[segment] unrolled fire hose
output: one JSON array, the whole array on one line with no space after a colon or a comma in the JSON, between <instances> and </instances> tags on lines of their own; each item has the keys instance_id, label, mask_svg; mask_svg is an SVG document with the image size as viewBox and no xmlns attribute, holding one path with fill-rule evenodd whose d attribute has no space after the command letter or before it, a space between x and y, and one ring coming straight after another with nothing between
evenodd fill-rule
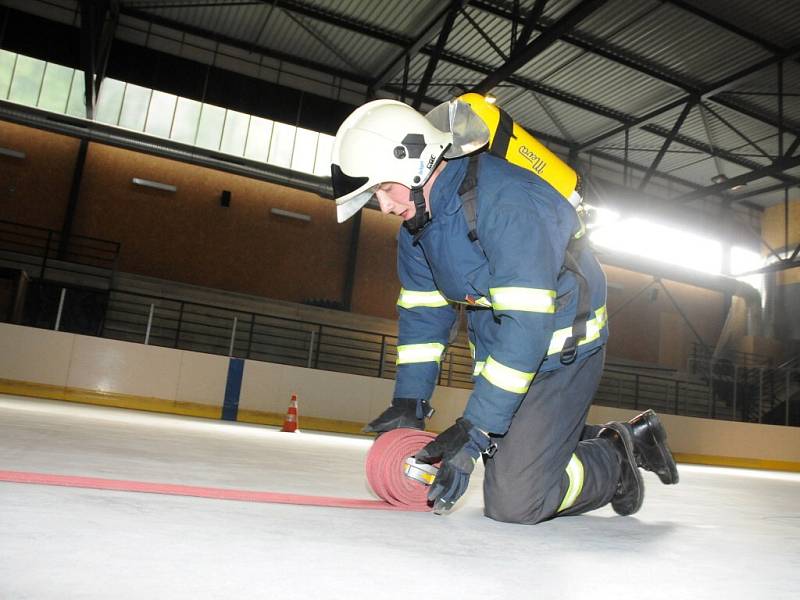
<instances>
[{"instance_id":1,"label":"unrolled fire hose","mask_svg":"<svg viewBox=\"0 0 800 600\"><path fill-rule=\"evenodd\" d=\"M428 485L432 482L437 470L434 466L418 464L412 456L435 437L432 433L409 429L398 429L383 434L376 439L368 453L366 461L366 471L368 482L373 491L381 500L355 499L195 486L30 472L0 470L0 482L19 483L130 492L147 493L264 503L294 504L298 505L404 511L430 511L426 498Z\"/></svg>"}]
</instances>

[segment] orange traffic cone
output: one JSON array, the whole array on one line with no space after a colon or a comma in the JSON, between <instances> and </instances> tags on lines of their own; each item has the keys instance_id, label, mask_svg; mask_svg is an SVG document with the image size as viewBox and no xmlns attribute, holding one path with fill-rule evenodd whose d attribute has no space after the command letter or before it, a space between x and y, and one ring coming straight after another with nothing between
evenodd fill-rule
<instances>
[{"instance_id":1,"label":"orange traffic cone","mask_svg":"<svg viewBox=\"0 0 800 600\"><path fill-rule=\"evenodd\" d=\"M290 403L285 416L281 432L298 432L298 421L297 398L295 394L292 394Z\"/></svg>"}]
</instances>

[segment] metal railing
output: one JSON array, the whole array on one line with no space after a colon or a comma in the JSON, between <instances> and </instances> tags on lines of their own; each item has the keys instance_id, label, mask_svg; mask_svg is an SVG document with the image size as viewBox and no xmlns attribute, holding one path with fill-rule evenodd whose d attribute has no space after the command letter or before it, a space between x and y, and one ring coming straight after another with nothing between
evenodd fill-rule
<instances>
[{"instance_id":1,"label":"metal railing","mask_svg":"<svg viewBox=\"0 0 800 600\"><path fill-rule=\"evenodd\" d=\"M710 387L704 384L677 376L670 378L620 370L612 364L607 364L597 392L595 396L595 404L638 410L650 408L660 412L700 417L733 420L737 420L737 406L728 402L723 402L714 396Z\"/></svg>"},{"instance_id":2,"label":"metal railing","mask_svg":"<svg viewBox=\"0 0 800 600\"><path fill-rule=\"evenodd\" d=\"M731 350L726 350L723 354L715 356L714 349L702 344L695 342L692 345L688 359L689 370L693 372L701 372L711 364L724 361L744 367L768 367L773 366L773 362L771 358L764 355Z\"/></svg>"},{"instance_id":3,"label":"metal railing","mask_svg":"<svg viewBox=\"0 0 800 600\"><path fill-rule=\"evenodd\" d=\"M735 419L749 422L800 425L800 357L795 357L775 367L771 358L757 354L738 352L728 352L716 358L706 349L696 344L689 361L690 372L706 385L711 392L711 408L715 407L718 401L730 399Z\"/></svg>"},{"instance_id":4,"label":"metal railing","mask_svg":"<svg viewBox=\"0 0 800 600\"><path fill-rule=\"evenodd\" d=\"M17 268L23 268L32 278L47 279L58 273L88 275L106 280L108 288L115 270L121 244L113 241L78 235L63 236L60 231L0 220L0 261Z\"/></svg>"},{"instance_id":5,"label":"metal railing","mask_svg":"<svg viewBox=\"0 0 800 600\"><path fill-rule=\"evenodd\" d=\"M121 340L248 359L390 379L396 376L397 336L324 323L307 321L133 292L111 290L102 292L101 301L91 303L99 324L97 330L65 327L69 331ZM701 376L658 374L645 367L607 363L595 400L595 404L634 409L653 408L661 412L709 418L800 425L800 368L741 367L721 360ZM58 283L39 281L51 287L50 296L59 302L49 302L45 308L51 315L39 315L33 326L59 329L64 322L60 315L80 315L87 298ZM468 347L452 343L442 359L438 384L467 389L472 387L472 362Z\"/></svg>"},{"instance_id":6,"label":"metal railing","mask_svg":"<svg viewBox=\"0 0 800 600\"><path fill-rule=\"evenodd\" d=\"M216 306L136 293L111 290L102 333L103 337L243 358L377 377L394 378L396 372L397 336L337 326L224 308ZM471 387L473 370L468 347L451 345L442 361L438 383L455 387Z\"/></svg>"}]
</instances>

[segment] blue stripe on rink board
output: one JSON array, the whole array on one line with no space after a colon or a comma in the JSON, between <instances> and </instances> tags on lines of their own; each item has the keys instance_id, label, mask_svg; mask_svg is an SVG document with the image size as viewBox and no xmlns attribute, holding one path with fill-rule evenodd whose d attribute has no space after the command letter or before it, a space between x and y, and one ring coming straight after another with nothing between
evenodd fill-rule
<instances>
[{"instance_id":1,"label":"blue stripe on rink board","mask_svg":"<svg viewBox=\"0 0 800 600\"><path fill-rule=\"evenodd\" d=\"M245 361L239 358L231 358L229 364L224 400L221 419L235 421L237 420L240 395Z\"/></svg>"}]
</instances>

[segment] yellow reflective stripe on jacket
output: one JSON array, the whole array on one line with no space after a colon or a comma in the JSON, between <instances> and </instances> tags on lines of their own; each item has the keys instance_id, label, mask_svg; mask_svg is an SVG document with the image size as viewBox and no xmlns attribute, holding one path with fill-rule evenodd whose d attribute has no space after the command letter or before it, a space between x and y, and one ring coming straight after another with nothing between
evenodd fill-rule
<instances>
[{"instance_id":1,"label":"yellow reflective stripe on jacket","mask_svg":"<svg viewBox=\"0 0 800 600\"><path fill-rule=\"evenodd\" d=\"M555 305L556 291L554 290L520 287L501 287L490 289L492 305L495 310L511 310L544 313L555 313Z\"/></svg>"},{"instance_id":2,"label":"yellow reflective stripe on jacket","mask_svg":"<svg viewBox=\"0 0 800 600\"><path fill-rule=\"evenodd\" d=\"M586 326L586 337L578 342L578 346L583 345L594 341L600 337L600 333L607 323L607 314L606 305L595 310L595 317L587 321ZM566 341L572 335L572 327L567 327L554 332L548 351L548 355L561 352Z\"/></svg>"},{"instance_id":3,"label":"yellow reflective stripe on jacket","mask_svg":"<svg viewBox=\"0 0 800 600\"><path fill-rule=\"evenodd\" d=\"M494 385L500 388L513 393L526 393L535 376L535 372L528 373L511 368L504 365L489 356L486 361L480 373L482 376Z\"/></svg>"},{"instance_id":4,"label":"yellow reflective stripe on jacket","mask_svg":"<svg viewBox=\"0 0 800 600\"><path fill-rule=\"evenodd\" d=\"M471 357L474 361L476 353L475 346L472 341L468 341L468 343Z\"/></svg>"},{"instance_id":5,"label":"yellow reflective stripe on jacket","mask_svg":"<svg viewBox=\"0 0 800 600\"><path fill-rule=\"evenodd\" d=\"M558 509L558 513L573 506L575 502L581 493L584 481L584 467L577 455L573 453L569 463L566 468L566 472L569 479L569 487L561 504Z\"/></svg>"},{"instance_id":6,"label":"yellow reflective stripe on jacket","mask_svg":"<svg viewBox=\"0 0 800 600\"><path fill-rule=\"evenodd\" d=\"M440 362L442 354L446 347L440 343L424 343L422 344L416 344L402 345L397 347L398 356L396 362L399 365L404 364L428 362Z\"/></svg>"},{"instance_id":7,"label":"yellow reflective stripe on jacket","mask_svg":"<svg viewBox=\"0 0 800 600\"><path fill-rule=\"evenodd\" d=\"M400 294L397 301L397 305L404 308L410 309L418 307L440 307L448 305L447 299L438 291L416 291L401 289Z\"/></svg>"}]
</instances>

